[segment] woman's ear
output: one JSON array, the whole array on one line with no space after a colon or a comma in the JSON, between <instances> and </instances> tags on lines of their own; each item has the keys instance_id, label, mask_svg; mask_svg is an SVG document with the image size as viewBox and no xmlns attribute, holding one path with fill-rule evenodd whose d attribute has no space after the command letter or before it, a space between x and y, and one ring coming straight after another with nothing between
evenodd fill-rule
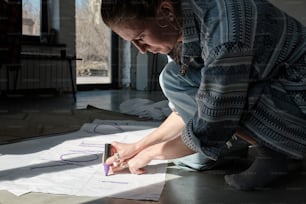
<instances>
[{"instance_id":1,"label":"woman's ear","mask_svg":"<svg viewBox=\"0 0 306 204\"><path fill-rule=\"evenodd\" d=\"M170 19L174 17L174 8L171 2L167 1L162 1L158 9L158 12L157 13L159 17L165 17Z\"/></svg>"},{"instance_id":2,"label":"woman's ear","mask_svg":"<svg viewBox=\"0 0 306 204\"><path fill-rule=\"evenodd\" d=\"M160 27L165 28L170 26L176 30L180 30L181 28L181 26L177 18L176 13L178 12L175 12L173 4L169 1L165 0L166 1L162 1L158 9L156 17L157 17L157 22Z\"/></svg>"}]
</instances>

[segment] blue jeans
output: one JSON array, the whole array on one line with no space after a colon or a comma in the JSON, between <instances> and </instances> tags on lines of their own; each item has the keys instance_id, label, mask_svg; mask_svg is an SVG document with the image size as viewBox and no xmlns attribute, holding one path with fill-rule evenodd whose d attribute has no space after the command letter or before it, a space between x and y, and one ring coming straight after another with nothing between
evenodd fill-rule
<instances>
[{"instance_id":1,"label":"blue jeans","mask_svg":"<svg viewBox=\"0 0 306 204\"><path fill-rule=\"evenodd\" d=\"M164 94L172 105L172 110L178 113L186 123L192 118L197 108L197 105L195 100L195 96L199 87L200 83L201 77L200 69L196 70L188 70L186 74L183 77L179 72L180 68L177 64L173 62L169 62L164 68L162 72L159 77L160 85ZM177 159L173 160L175 164L183 168L190 170L203 170L207 169L212 168L215 162L209 159L204 155L197 153L191 155Z\"/></svg>"}]
</instances>

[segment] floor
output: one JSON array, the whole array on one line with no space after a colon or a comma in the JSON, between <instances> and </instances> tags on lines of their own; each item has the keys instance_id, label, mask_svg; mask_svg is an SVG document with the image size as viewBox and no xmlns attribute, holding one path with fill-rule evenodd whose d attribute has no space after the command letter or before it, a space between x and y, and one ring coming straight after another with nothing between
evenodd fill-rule
<instances>
[{"instance_id":1,"label":"floor","mask_svg":"<svg viewBox=\"0 0 306 204\"><path fill-rule=\"evenodd\" d=\"M35 111L33 112L42 111L49 111L56 110L54 111L69 109L83 109L90 105L103 109L112 111L121 112L119 107L121 103L127 100L137 98L144 99L148 99L153 102L157 102L165 99L164 95L159 91L140 91L125 89L118 90L102 90L80 91L76 93L77 102L74 102L72 94L59 94L55 92L51 91L46 94L44 93L21 93L9 94L8 97L4 96L0 97L0 112L22 112Z\"/></svg>"},{"instance_id":2,"label":"floor","mask_svg":"<svg viewBox=\"0 0 306 204\"><path fill-rule=\"evenodd\" d=\"M192 172L177 168L176 166L168 166L167 180L160 199L158 202L128 200L108 198L94 198L32 193L19 197L13 195L4 191L0 191L0 204L13 204L17 203L30 204L68 204L66 203L100 204L104 203L111 204L117 204L121 203L128 204L145 204L149 203L170 204L184 204L188 203L193 204L223 204L227 203L240 204L262 204L266 203L275 204L306 204L306 174L305 170L293 173L284 177L284 179L273 184L265 188L250 192L238 191L231 188L226 185L223 178L224 174L228 173L224 166L213 170L202 172ZM89 105L108 110L119 111L119 106L123 101L134 98L146 98L156 102L165 99L163 95L159 92L151 92L124 90L92 90L94 91L77 92L77 102L73 103L73 97L68 94L57 95L51 94L33 94L29 96L17 95L12 95L8 98L2 97L0 103L0 112L11 113L29 111L42 111L74 109L82 109ZM241 168L242 160L236 161L231 160L230 164L232 172L237 168Z\"/></svg>"}]
</instances>

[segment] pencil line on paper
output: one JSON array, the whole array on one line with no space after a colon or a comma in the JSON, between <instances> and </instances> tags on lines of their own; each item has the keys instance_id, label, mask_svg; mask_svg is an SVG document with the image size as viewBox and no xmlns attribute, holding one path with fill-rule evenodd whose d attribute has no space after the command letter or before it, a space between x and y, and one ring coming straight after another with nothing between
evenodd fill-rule
<instances>
[{"instance_id":1,"label":"pencil line on paper","mask_svg":"<svg viewBox=\"0 0 306 204\"><path fill-rule=\"evenodd\" d=\"M128 184L128 182L112 181L102 181L102 183L107 183L120 184Z\"/></svg>"}]
</instances>

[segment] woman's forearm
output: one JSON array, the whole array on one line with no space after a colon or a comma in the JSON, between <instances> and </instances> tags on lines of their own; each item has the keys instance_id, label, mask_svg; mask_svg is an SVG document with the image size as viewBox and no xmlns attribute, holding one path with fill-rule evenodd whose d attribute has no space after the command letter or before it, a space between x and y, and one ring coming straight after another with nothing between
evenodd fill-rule
<instances>
[{"instance_id":1,"label":"woman's forearm","mask_svg":"<svg viewBox=\"0 0 306 204\"><path fill-rule=\"evenodd\" d=\"M189 155L195 153L195 152L187 147L183 142L181 138L182 137L176 137L175 139L154 145L147 148L141 152L141 155L148 155L146 156L152 160L165 160L174 159Z\"/></svg>"},{"instance_id":2,"label":"woman's forearm","mask_svg":"<svg viewBox=\"0 0 306 204\"><path fill-rule=\"evenodd\" d=\"M185 124L183 120L180 116L173 112L169 115L169 116L159 127L146 137L139 141L135 144L137 147L138 151L140 151L152 145L153 145L170 140L171 140L181 135L182 131L185 126Z\"/></svg>"}]
</instances>

